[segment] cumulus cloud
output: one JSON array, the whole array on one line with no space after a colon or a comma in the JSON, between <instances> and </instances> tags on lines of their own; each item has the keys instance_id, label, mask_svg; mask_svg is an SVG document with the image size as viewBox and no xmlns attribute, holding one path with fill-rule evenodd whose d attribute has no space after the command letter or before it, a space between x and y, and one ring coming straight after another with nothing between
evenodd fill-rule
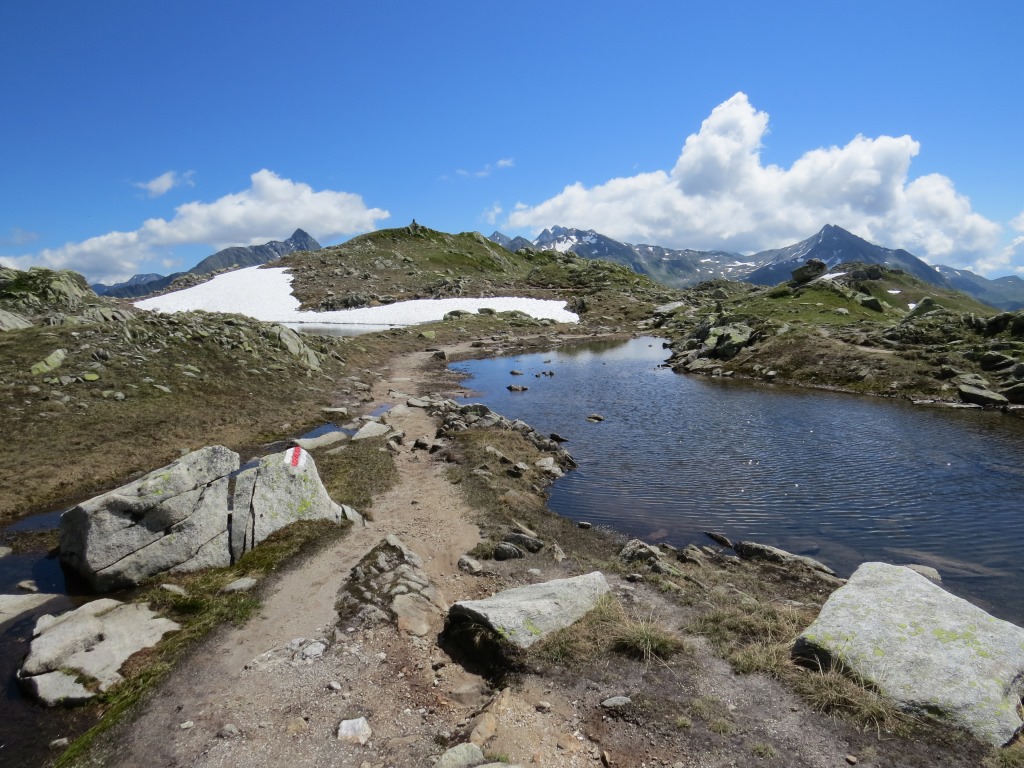
<instances>
[{"instance_id":1,"label":"cumulus cloud","mask_svg":"<svg viewBox=\"0 0 1024 768\"><path fill-rule=\"evenodd\" d=\"M148 196L152 198L160 197L175 187L182 186L194 186L195 183L193 177L195 172L190 170L178 175L177 171L170 170L147 182L136 182L134 186L147 192Z\"/></svg>"},{"instance_id":2,"label":"cumulus cloud","mask_svg":"<svg viewBox=\"0 0 1024 768\"><path fill-rule=\"evenodd\" d=\"M484 211L483 217L486 222L491 225L495 225L498 219L503 212L503 209L499 202L496 202Z\"/></svg>"},{"instance_id":3,"label":"cumulus cloud","mask_svg":"<svg viewBox=\"0 0 1024 768\"><path fill-rule=\"evenodd\" d=\"M250 187L240 192L229 194L211 202L190 202L177 207L173 218L150 218L134 231L109 233L26 256L0 257L0 263L21 268L36 266L80 271L91 281L111 282L125 279L138 271L141 262L164 256L167 249L177 245L208 245L212 251L231 245L249 245L287 237L297 228L305 229L318 238L326 239L375 229L378 221L391 215L380 208L367 208L359 194L331 190L314 190L310 185L281 177L264 168L250 176Z\"/></svg>"},{"instance_id":4,"label":"cumulus cloud","mask_svg":"<svg viewBox=\"0 0 1024 768\"><path fill-rule=\"evenodd\" d=\"M787 245L807 237L829 222L879 244L906 249L927 260L965 266L978 261L998 247L1001 227L972 210L969 199L956 191L951 180L936 173L909 180L910 165L921 146L909 136L854 137L846 146L811 149L787 168L762 162L761 149L769 125L768 113L756 110L742 92L714 108L697 133L688 136L673 168L613 179L589 188L578 182L538 205L517 204L508 219L508 226L535 231L555 224L594 229L621 240L671 246L751 252Z\"/></svg>"}]
</instances>

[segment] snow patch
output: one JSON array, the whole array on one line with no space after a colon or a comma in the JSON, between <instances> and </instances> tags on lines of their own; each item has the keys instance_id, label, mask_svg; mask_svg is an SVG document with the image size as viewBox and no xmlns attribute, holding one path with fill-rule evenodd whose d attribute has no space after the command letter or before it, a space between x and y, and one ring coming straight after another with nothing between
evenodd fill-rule
<instances>
[{"instance_id":1,"label":"snow patch","mask_svg":"<svg viewBox=\"0 0 1024 768\"><path fill-rule=\"evenodd\" d=\"M261 321L283 323L352 324L386 326L404 326L441 320L446 313L455 310L475 312L481 308L491 308L499 312L517 310L539 319L550 319L559 322L578 322L578 315L565 309L565 302L550 300L510 297L431 299L412 300L383 306L323 312L299 311L300 302L291 293L292 275L284 268L251 267L221 274L207 282L187 289L136 302L135 306L141 309L169 313L199 310L210 312L242 314Z\"/></svg>"},{"instance_id":2,"label":"snow patch","mask_svg":"<svg viewBox=\"0 0 1024 768\"><path fill-rule=\"evenodd\" d=\"M901 293L901 290L895 289L891 289L887 290L887 293L893 295L897 295Z\"/></svg>"}]
</instances>

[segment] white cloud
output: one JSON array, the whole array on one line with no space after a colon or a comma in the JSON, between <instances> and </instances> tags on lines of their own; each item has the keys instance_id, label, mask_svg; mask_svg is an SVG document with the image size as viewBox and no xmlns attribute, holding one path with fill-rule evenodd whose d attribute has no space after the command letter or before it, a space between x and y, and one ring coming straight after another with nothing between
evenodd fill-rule
<instances>
[{"instance_id":1,"label":"white cloud","mask_svg":"<svg viewBox=\"0 0 1024 768\"><path fill-rule=\"evenodd\" d=\"M673 168L617 178L589 188L578 182L538 205L517 204L508 219L508 226L536 231L555 224L594 229L621 240L670 246L750 252L787 245L809 236L829 222L882 245L906 249L927 260L967 265L992 252L999 243L1001 227L972 210L969 199L957 192L948 177L932 174L908 181L910 165L920 146L910 136L870 138L858 135L844 146L808 150L788 168L761 162L761 146L768 129L768 114L754 109L745 94L738 93L715 108L697 133L689 135Z\"/></svg>"},{"instance_id":2,"label":"white cloud","mask_svg":"<svg viewBox=\"0 0 1024 768\"><path fill-rule=\"evenodd\" d=\"M72 269L83 273L91 281L113 282L124 279L139 271L140 262L162 256L169 246L193 244L210 246L211 252L230 245L263 243L269 240L286 238L297 228L305 229L317 238L326 239L375 229L378 221L390 216L386 210L367 208L359 195L331 190L314 190L307 184L283 178L264 168L250 176L251 186L240 192L226 195L210 203L195 201L178 206L171 220L160 218L149 219L134 231L109 233L28 256L0 257L0 263L21 268L43 266L55 269Z\"/></svg>"},{"instance_id":3,"label":"white cloud","mask_svg":"<svg viewBox=\"0 0 1024 768\"><path fill-rule=\"evenodd\" d=\"M148 196L152 198L160 197L175 187L182 186L187 186L191 187L195 185L193 178L195 172L190 170L180 174L172 170L166 172L147 182L136 182L134 186L147 192Z\"/></svg>"},{"instance_id":4,"label":"white cloud","mask_svg":"<svg viewBox=\"0 0 1024 768\"><path fill-rule=\"evenodd\" d=\"M39 234L19 227L11 227L9 231L9 236L5 237L0 237L0 246L11 246L20 247L39 239Z\"/></svg>"},{"instance_id":5,"label":"white cloud","mask_svg":"<svg viewBox=\"0 0 1024 768\"><path fill-rule=\"evenodd\" d=\"M491 225L495 225L498 219L503 212L503 209L499 202L496 202L484 211L483 217L486 222Z\"/></svg>"},{"instance_id":6,"label":"white cloud","mask_svg":"<svg viewBox=\"0 0 1024 768\"><path fill-rule=\"evenodd\" d=\"M481 169L474 171L469 171L465 169L456 169L455 174L465 178L485 178L491 175L495 169L504 169L514 167L514 158L502 158L492 164L488 163Z\"/></svg>"},{"instance_id":7,"label":"white cloud","mask_svg":"<svg viewBox=\"0 0 1024 768\"><path fill-rule=\"evenodd\" d=\"M1024 211L1023 211L1012 219L1009 223L1012 228L1019 232L1024 232Z\"/></svg>"}]
</instances>

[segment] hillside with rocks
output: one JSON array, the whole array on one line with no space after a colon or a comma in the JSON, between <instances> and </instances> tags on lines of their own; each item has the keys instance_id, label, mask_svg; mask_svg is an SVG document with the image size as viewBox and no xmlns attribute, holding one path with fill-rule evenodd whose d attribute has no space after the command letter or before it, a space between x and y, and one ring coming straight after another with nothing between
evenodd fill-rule
<instances>
[{"instance_id":1,"label":"hillside with rocks","mask_svg":"<svg viewBox=\"0 0 1024 768\"><path fill-rule=\"evenodd\" d=\"M347 338L311 336L241 316L194 312L160 315L94 293L74 272L0 270L0 396L9 456L0 472L0 516L71 507L57 531L6 535L0 549L48 551L84 582L83 593L131 587L54 617L37 601L17 620L24 637L20 684L43 700L82 704L67 714L33 711L14 765L345 765L762 766L1011 766L1018 757L1022 629L993 618L931 583L942 575L910 562L862 565L847 583L822 562L716 533L677 550L551 515L546 489L576 464L558 437L469 402L449 361L644 334L666 337L677 373L838 389L1019 413L1024 377L1024 312L997 312L962 294L881 264L804 262L774 287L719 280L684 289L667 288L621 265L556 250L507 249L475 233L447 234L412 223L276 262L292 271L294 293L308 310L379 306L414 298L521 296L564 300L581 321L564 325L514 312L451 313L440 322ZM303 437L327 420L344 429Z\"/></svg>"}]
</instances>

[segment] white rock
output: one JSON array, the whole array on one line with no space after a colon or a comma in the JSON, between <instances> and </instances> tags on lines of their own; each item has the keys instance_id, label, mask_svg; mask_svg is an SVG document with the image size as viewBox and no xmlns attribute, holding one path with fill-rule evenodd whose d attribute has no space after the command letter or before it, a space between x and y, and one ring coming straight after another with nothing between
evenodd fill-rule
<instances>
[{"instance_id":1,"label":"white rock","mask_svg":"<svg viewBox=\"0 0 1024 768\"><path fill-rule=\"evenodd\" d=\"M347 720L341 721L338 728L337 735L338 740L354 744L365 745L372 735L372 731L365 717L361 717L357 719Z\"/></svg>"}]
</instances>

